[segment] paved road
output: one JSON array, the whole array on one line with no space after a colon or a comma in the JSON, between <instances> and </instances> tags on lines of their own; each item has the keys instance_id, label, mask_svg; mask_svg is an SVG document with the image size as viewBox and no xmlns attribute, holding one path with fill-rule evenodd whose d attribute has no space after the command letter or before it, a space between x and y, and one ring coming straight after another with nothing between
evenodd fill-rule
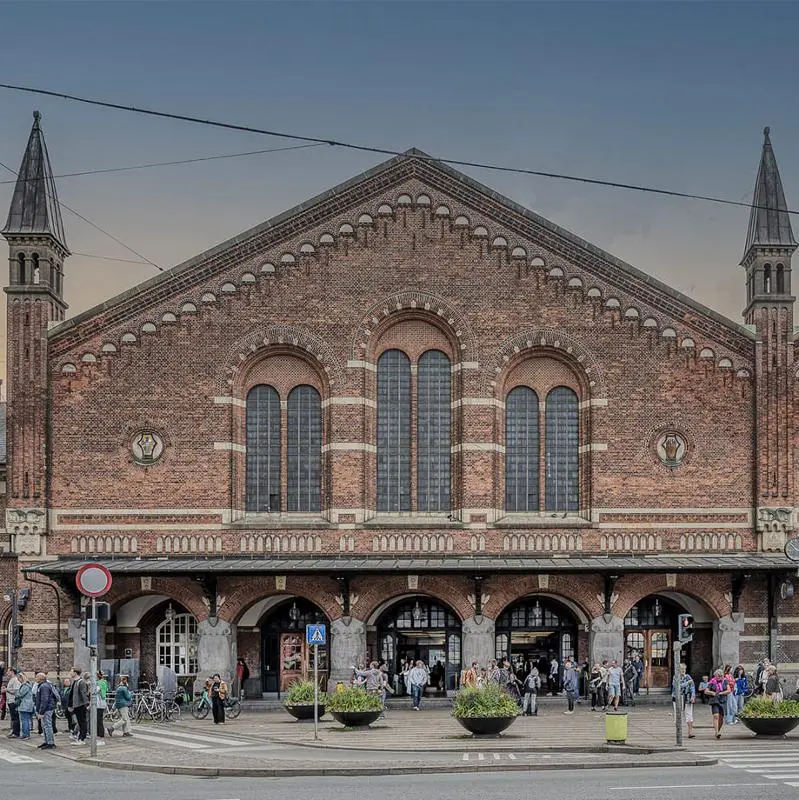
<instances>
[{"instance_id":1,"label":"paved road","mask_svg":"<svg viewBox=\"0 0 799 800\"><path fill-rule=\"evenodd\" d=\"M463 775L372 777L368 778L214 779L187 778L133 773L122 774L83 766L61 759L47 759L38 763L0 764L4 796L38 800L52 800L55 786L60 800L106 800L110 796L134 797L138 800L271 800L283 800L287 797L323 797L327 800L348 800L362 796L379 797L383 800L405 800L409 797L431 795L431 788L438 800L481 800L493 796L536 796L572 800L636 800L655 791L658 800L738 800L784 800L799 796L799 789L745 771L722 767L670 768L666 769L588 770L576 772L490 773Z\"/></svg>"}]
</instances>

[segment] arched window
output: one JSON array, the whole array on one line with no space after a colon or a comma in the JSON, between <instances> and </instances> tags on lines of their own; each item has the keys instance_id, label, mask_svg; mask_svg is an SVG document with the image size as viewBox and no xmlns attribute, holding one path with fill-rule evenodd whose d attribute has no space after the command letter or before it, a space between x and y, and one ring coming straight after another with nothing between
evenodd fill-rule
<instances>
[{"instance_id":1,"label":"arched window","mask_svg":"<svg viewBox=\"0 0 799 800\"><path fill-rule=\"evenodd\" d=\"M506 399L505 427L505 507L507 512L526 512L539 510L539 462L540 456L539 403L537 394L530 388L525 386L518 386L509 393Z\"/></svg>"},{"instance_id":2,"label":"arched window","mask_svg":"<svg viewBox=\"0 0 799 800\"><path fill-rule=\"evenodd\" d=\"M779 294L785 294L784 269L782 264L778 264L776 268L776 292Z\"/></svg>"},{"instance_id":3,"label":"arched window","mask_svg":"<svg viewBox=\"0 0 799 800\"><path fill-rule=\"evenodd\" d=\"M26 267L26 259L24 253L19 253L17 258L18 262L19 282L21 284L27 284Z\"/></svg>"},{"instance_id":4,"label":"arched window","mask_svg":"<svg viewBox=\"0 0 799 800\"><path fill-rule=\"evenodd\" d=\"M281 413L279 395L272 386L259 385L252 388L248 394L246 404L247 487L246 494L246 510L252 512L280 512L281 460L280 425Z\"/></svg>"},{"instance_id":5,"label":"arched window","mask_svg":"<svg viewBox=\"0 0 799 800\"><path fill-rule=\"evenodd\" d=\"M407 355L401 351L394 349L385 352L379 357L377 368L377 512L407 512L411 510L410 477L411 453L411 376L410 361Z\"/></svg>"},{"instance_id":6,"label":"arched window","mask_svg":"<svg viewBox=\"0 0 799 800\"><path fill-rule=\"evenodd\" d=\"M771 293L772 289L772 270L770 265L766 264L764 267L764 293Z\"/></svg>"},{"instance_id":7,"label":"arched window","mask_svg":"<svg viewBox=\"0 0 799 800\"><path fill-rule=\"evenodd\" d=\"M32 256L32 281L35 285L40 283L40 276L39 255L35 252Z\"/></svg>"},{"instance_id":8,"label":"arched window","mask_svg":"<svg viewBox=\"0 0 799 800\"><path fill-rule=\"evenodd\" d=\"M573 390L563 386L552 388L546 399L545 416L545 505L547 511L577 511L579 502L579 419L578 398Z\"/></svg>"},{"instance_id":9,"label":"arched window","mask_svg":"<svg viewBox=\"0 0 799 800\"><path fill-rule=\"evenodd\" d=\"M418 376L417 395L418 399L417 428L418 510L422 512L450 511L451 409L451 366L449 358L439 350L429 350L422 355L418 363Z\"/></svg>"},{"instance_id":10,"label":"arched window","mask_svg":"<svg viewBox=\"0 0 799 800\"><path fill-rule=\"evenodd\" d=\"M322 431L321 398L316 389L307 385L302 385L292 389L288 399L287 440L287 504L289 512L319 512L321 508L321 493L320 488Z\"/></svg>"},{"instance_id":11,"label":"arched window","mask_svg":"<svg viewBox=\"0 0 799 800\"><path fill-rule=\"evenodd\" d=\"M167 611L167 618L157 626L155 636L158 656L157 665L167 667L175 671L178 677L198 674L198 665L196 656L197 636L197 622L191 614L175 614L170 605Z\"/></svg>"}]
</instances>

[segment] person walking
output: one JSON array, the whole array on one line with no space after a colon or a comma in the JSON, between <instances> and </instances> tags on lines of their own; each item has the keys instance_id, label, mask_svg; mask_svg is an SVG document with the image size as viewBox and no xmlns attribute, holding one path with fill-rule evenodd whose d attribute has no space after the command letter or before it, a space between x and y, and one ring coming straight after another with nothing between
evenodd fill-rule
<instances>
[{"instance_id":1,"label":"person walking","mask_svg":"<svg viewBox=\"0 0 799 800\"><path fill-rule=\"evenodd\" d=\"M427 683L428 677L421 660L417 660L415 664L408 674L408 679L410 687L412 702L412 706L415 711L419 711L424 691L424 688Z\"/></svg>"},{"instance_id":2,"label":"person walking","mask_svg":"<svg viewBox=\"0 0 799 800\"><path fill-rule=\"evenodd\" d=\"M555 697L558 693L559 687L559 676L560 666L557 658L552 654L549 667L549 687L551 695Z\"/></svg>"},{"instance_id":3,"label":"person walking","mask_svg":"<svg viewBox=\"0 0 799 800\"><path fill-rule=\"evenodd\" d=\"M20 721L16 699L16 694L20 686L19 674L17 669L11 667L9 670L9 676L6 686L6 699L10 715L11 723L11 731L8 738L19 738L20 734Z\"/></svg>"},{"instance_id":4,"label":"person walking","mask_svg":"<svg viewBox=\"0 0 799 800\"><path fill-rule=\"evenodd\" d=\"M32 719L35 708L32 684L27 679L24 673L19 673L20 686L16 693L17 710L20 718L20 740L27 740L31 738L31 733Z\"/></svg>"},{"instance_id":5,"label":"person walking","mask_svg":"<svg viewBox=\"0 0 799 800\"><path fill-rule=\"evenodd\" d=\"M113 736L118 726L121 729L123 737L132 737L130 717L130 707L133 697L128 685L128 675L120 675L120 683L115 693L114 708L119 711L119 722L106 727L106 731L109 737Z\"/></svg>"},{"instance_id":6,"label":"person walking","mask_svg":"<svg viewBox=\"0 0 799 800\"><path fill-rule=\"evenodd\" d=\"M688 733L688 738L695 738L693 731L693 726L694 722L693 711L696 699L696 687L693 678L687 672L686 664L680 664L679 698L675 697L674 691L672 691L672 701L676 717L676 702L682 702L683 719L687 725Z\"/></svg>"},{"instance_id":7,"label":"person walking","mask_svg":"<svg viewBox=\"0 0 799 800\"><path fill-rule=\"evenodd\" d=\"M246 661L242 658L238 658L236 668L237 689L239 698L244 700L244 690L245 682L250 678L250 671Z\"/></svg>"},{"instance_id":8,"label":"person walking","mask_svg":"<svg viewBox=\"0 0 799 800\"><path fill-rule=\"evenodd\" d=\"M749 680L744 667L739 664L733 673L735 680L736 716L735 714L734 724L740 724L737 715L743 710L746 698L750 691Z\"/></svg>"},{"instance_id":9,"label":"person walking","mask_svg":"<svg viewBox=\"0 0 799 800\"><path fill-rule=\"evenodd\" d=\"M522 715L533 716L537 716L538 710L537 698L541 685L540 673L534 663L531 663L530 670L523 683L523 693L524 691L522 710Z\"/></svg>"},{"instance_id":10,"label":"person walking","mask_svg":"<svg viewBox=\"0 0 799 800\"><path fill-rule=\"evenodd\" d=\"M602 700L602 687L604 682L600 664L595 662L589 674L589 689L591 701L591 711L595 712L598 710L597 705L605 706Z\"/></svg>"},{"instance_id":11,"label":"person walking","mask_svg":"<svg viewBox=\"0 0 799 800\"><path fill-rule=\"evenodd\" d=\"M764 687L764 697L770 699L775 703L779 703L782 699L782 692L777 672L777 668L774 664L770 664L767 669L767 678Z\"/></svg>"},{"instance_id":12,"label":"person walking","mask_svg":"<svg viewBox=\"0 0 799 800\"><path fill-rule=\"evenodd\" d=\"M51 749L55 748L53 720L58 697L57 691L49 682L45 673L41 672L36 675L36 682L39 688L36 695L35 710L37 717L41 722L43 730L44 742L39 745L39 749Z\"/></svg>"},{"instance_id":13,"label":"person walking","mask_svg":"<svg viewBox=\"0 0 799 800\"><path fill-rule=\"evenodd\" d=\"M106 744L100 739L104 739L105 729L104 719L108 707L107 705L108 683L103 672L99 670L97 674L96 694L97 698L96 703L96 718L97 746Z\"/></svg>"},{"instance_id":14,"label":"person walking","mask_svg":"<svg viewBox=\"0 0 799 800\"><path fill-rule=\"evenodd\" d=\"M613 660L608 671L608 705L612 705L614 710L618 710L619 703L621 699L622 691L625 685L623 673L621 668L616 660Z\"/></svg>"},{"instance_id":15,"label":"person walking","mask_svg":"<svg viewBox=\"0 0 799 800\"><path fill-rule=\"evenodd\" d=\"M73 736L73 745L85 745L88 732L90 697L89 687L83 675L80 667L73 667L71 671L71 682L67 702L67 708L74 715L77 732Z\"/></svg>"},{"instance_id":16,"label":"person walking","mask_svg":"<svg viewBox=\"0 0 799 800\"><path fill-rule=\"evenodd\" d=\"M729 694L726 696L725 715L725 724L731 725L735 720L735 716L737 712L737 701L735 696L736 688L736 682L732 672L732 667L729 663L724 666L724 673L723 678L730 690Z\"/></svg>"},{"instance_id":17,"label":"person walking","mask_svg":"<svg viewBox=\"0 0 799 800\"><path fill-rule=\"evenodd\" d=\"M224 702L228 693L228 687L219 674L215 674L212 679L210 693L212 704L212 711L214 724L225 724L225 713Z\"/></svg>"},{"instance_id":18,"label":"person walking","mask_svg":"<svg viewBox=\"0 0 799 800\"><path fill-rule=\"evenodd\" d=\"M728 684L724 679L724 675L723 670L717 669L714 673L713 677L709 682L705 693L709 697L713 719L715 738L720 739L725 715L727 699L726 699L730 692L730 688Z\"/></svg>"},{"instance_id":19,"label":"person walking","mask_svg":"<svg viewBox=\"0 0 799 800\"><path fill-rule=\"evenodd\" d=\"M579 695L579 674L571 660L567 659L564 663L563 682L563 690L566 692L568 707L564 714L573 714L575 702Z\"/></svg>"}]
</instances>

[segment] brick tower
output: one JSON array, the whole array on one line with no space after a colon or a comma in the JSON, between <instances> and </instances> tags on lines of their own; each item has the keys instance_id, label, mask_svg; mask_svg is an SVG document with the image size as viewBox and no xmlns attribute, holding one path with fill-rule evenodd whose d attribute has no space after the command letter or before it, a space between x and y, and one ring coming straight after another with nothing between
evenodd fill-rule
<instances>
[{"instance_id":1,"label":"brick tower","mask_svg":"<svg viewBox=\"0 0 799 800\"><path fill-rule=\"evenodd\" d=\"M756 335L756 432L757 466L755 480L755 505L758 509L757 525L762 550L781 550L787 533L793 529L794 483L794 466L792 457L794 385L793 344L794 297L791 291L791 257L797 245L793 235L782 184L769 134L769 128L765 128L763 149L755 187L744 255L741 264L746 269L747 303L744 313L745 322L754 328Z\"/></svg>"},{"instance_id":2,"label":"brick tower","mask_svg":"<svg viewBox=\"0 0 799 800\"><path fill-rule=\"evenodd\" d=\"M37 111L18 175L7 222L2 232L9 245L9 278L7 287L7 431L8 465L6 528L11 537L12 550L19 555L40 555L45 553L44 537L47 529L48 479L47 475L48 385L47 329L51 324L62 320L67 307L63 299L63 262L69 255L54 180L41 126L41 116Z\"/></svg>"}]
</instances>

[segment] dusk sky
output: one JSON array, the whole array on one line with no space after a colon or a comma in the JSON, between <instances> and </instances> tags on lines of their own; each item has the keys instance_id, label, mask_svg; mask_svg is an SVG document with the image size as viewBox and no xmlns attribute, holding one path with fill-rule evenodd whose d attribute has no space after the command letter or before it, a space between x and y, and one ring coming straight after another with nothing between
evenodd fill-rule
<instances>
[{"instance_id":1,"label":"dusk sky","mask_svg":"<svg viewBox=\"0 0 799 800\"><path fill-rule=\"evenodd\" d=\"M799 5L792 3L453 2L2 3L1 81L225 121L400 150L416 146L433 155L591 177L750 201L765 127L769 125L790 208L799 207L799 104L797 100ZM384 160L379 156L323 146L305 150L57 180L60 200L165 268L176 264ZM746 234L747 209L469 168L467 174L739 322L744 300L744 274L738 266ZM55 174L289 146L290 141L147 117L0 89L0 161L18 170L35 109L39 109ZM65 294L73 315L154 275L152 266L73 255L65 265ZM136 260L136 256L65 211L68 243L73 252ZM0 225L4 221L14 185L0 173Z\"/></svg>"}]
</instances>

